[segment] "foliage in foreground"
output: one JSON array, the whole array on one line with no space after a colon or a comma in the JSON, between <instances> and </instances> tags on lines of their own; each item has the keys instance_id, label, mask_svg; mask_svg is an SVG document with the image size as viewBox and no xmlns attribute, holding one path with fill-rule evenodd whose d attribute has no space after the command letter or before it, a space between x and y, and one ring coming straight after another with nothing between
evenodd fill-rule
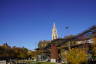
<instances>
[{"instance_id":1,"label":"foliage in foreground","mask_svg":"<svg viewBox=\"0 0 96 64\"><path fill-rule=\"evenodd\" d=\"M79 64L83 62L86 62L88 60L86 51L84 49L74 48L70 50L65 53L63 53L63 57L65 57L67 61L71 63L72 64Z\"/></svg>"},{"instance_id":2,"label":"foliage in foreground","mask_svg":"<svg viewBox=\"0 0 96 64\"><path fill-rule=\"evenodd\" d=\"M96 59L96 38L93 38L93 50L92 48L93 54L93 59Z\"/></svg>"}]
</instances>

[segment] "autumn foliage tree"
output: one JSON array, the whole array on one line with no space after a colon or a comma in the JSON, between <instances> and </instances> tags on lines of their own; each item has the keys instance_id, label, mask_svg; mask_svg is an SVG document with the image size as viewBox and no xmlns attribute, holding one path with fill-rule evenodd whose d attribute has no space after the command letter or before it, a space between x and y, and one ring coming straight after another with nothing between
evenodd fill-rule
<instances>
[{"instance_id":1,"label":"autumn foliage tree","mask_svg":"<svg viewBox=\"0 0 96 64\"><path fill-rule=\"evenodd\" d=\"M42 52L38 51L29 51L28 54L30 57L36 58L37 56L38 55Z\"/></svg>"},{"instance_id":2,"label":"autumn foliage tree","mask_svg":"<svg viewBox=\"0 0 96 64\"><path fill-rule=\"evenodd\" d=\"M51 54L51 58L54 59L58 59L59 58L58 51L58 50L55 44L52 44L51 47L51 51L50 49Z\"/></svg>"},{"instance_id":3,"label":"autumn foliage tree","mask_svg":"<svg viewBox=\"0 0 96 64\"><path fill-rule=\"evenodd\" d=\"M65 53L62 54L62 56L66 58L67 62L71 63L72 64L79 64L83 62L86 62L88 60L86 51L84 49L74 48L70 50Z\"/></svg>"},{"instance_id":4,"label":"autumn foliage tree","mask_svg":"<svg viewBox=\"0 0 96 64\"><path fill-rule=\"evenodd\" d=\"M94 37L93 40L93 47L92 52L93 50L93 55L92 55L94 60L95 58L96 60L96 37Z\"/></svg>"},{"instance_id":5,"label":"autumn foliage tree","mask_svg":"<svg viewBox=\"0 0 96 64\"><path fill-rule=\"evenodd\" d=\"M4 44L0 46L0 57L4 58L8 57L6 58L28 58L29 56L28 55L28 51L30 51L26 48L22 47L23 48L18 47L14 47L16 46L12 47L7 44Z\"/></svg>"},{"instance_id":6,"label":"autumn foliage tree","mask_svg":"<svg viewBox=\"0 0 96 64\"><path fill-rule=\"evenodd\" d=\"M28 57L27 52L29 51L25 48L13 47L12 49L14 50L15 54L16 57L20 58L24 58Z\"/></svg>"}]
</instances>

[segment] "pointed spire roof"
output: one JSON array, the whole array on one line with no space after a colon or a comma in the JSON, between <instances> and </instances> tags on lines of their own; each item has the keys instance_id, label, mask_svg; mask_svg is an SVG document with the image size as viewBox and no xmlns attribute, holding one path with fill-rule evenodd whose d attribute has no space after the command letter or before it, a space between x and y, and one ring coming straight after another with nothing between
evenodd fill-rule
<instances>
[{"instance_id":1,"label":"pointed spire roof","mask_svg":"<svg viewBox=\"0 0 96 64\"><path fill-rule=\"evenodd\" d=\"M56 26L54 22L52 30L56 30Z\"/></svg>"},{"instance_id":2,"label":"pointed spire roof","mask_svg":"<svg viewBox=\"0 0 96 64\"><path fill-rule=\"evenodd\" d=\"M53 24L52 33L52 40L59 38L58 37L57 31L55 23Z\"/></svg>"}]
</instances>

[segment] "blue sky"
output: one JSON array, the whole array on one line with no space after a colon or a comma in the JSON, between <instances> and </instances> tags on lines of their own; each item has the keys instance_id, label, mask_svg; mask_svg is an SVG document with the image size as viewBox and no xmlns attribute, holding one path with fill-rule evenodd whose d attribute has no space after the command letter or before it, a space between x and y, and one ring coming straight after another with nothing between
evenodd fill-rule
<instances>
[{"instance_id":1,"label":"blue sky","mask_svg":"<svg viewBox=\"0 0 96 64\"><path fill-rule=\"evenodd\" d=\"M38 42L41 40L51 40L51 31L53 23L55 22L58 32L59 37L63 37L70 34L77 34L87 29L93 25L96 25L96 0L0 0L0 44L2 44L6 42L10 45L13 46L23 47L23 46L27 48L32 50L37 47ZM67 30L64 28L67 26L69 26L69 29Z\"/></svg>"}]
</instances>

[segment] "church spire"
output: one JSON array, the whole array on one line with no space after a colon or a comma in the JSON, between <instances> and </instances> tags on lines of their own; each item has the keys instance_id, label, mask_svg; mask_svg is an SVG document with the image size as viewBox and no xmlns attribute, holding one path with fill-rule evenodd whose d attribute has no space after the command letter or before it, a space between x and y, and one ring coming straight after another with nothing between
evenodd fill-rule
<instances>
[{"instance_id":1,"label":"church spire","mask_svg":"<svg viewBox=\"0 0 96 64\"><path fill-rule=\"evenodd\" d=\"M59 38L58 37L57 31L55 23L53 24L52 33L52 40Z\"/></svg>"}]
</instances>

